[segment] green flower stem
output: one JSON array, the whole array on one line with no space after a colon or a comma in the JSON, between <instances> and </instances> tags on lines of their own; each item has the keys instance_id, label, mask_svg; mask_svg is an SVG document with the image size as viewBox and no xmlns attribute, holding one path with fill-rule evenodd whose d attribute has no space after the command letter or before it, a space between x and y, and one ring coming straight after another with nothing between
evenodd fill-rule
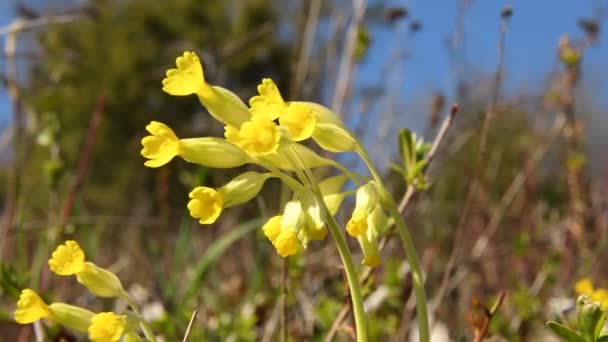
<instances>
[{"instance_id":1,"label":"green flower stem","mask_svg":"<svg viewBox=\"0 0 608 342\"><path fill-rule=\"evenodd\" d=\"M344 235L334 218L329 212L326 206L323 203L323 205L327 219L327 224L332 235L336 243L344 268L346 274L351 296L352 303L355 322L357 341L360 342L364 342L368 341L367 330L367 323L366 316L363 305L363 300L358 275L353 262L351 254ZM324 203L321 198L320 202Z\"/></svg>"},{"instance_id":2,"label":"green flower stem","mask_svg":"<svg viewBox=\"0 0 608 342\"><path fill-rule=\"evenodd\" d=\"M291 150L295 162L299 163L310 183L312 191L323 208L327 221L330 232L336 242L337 247L345 270L350 291L355 323L357 341L362 342L367 342L368 338L367 331L367 320L363 305L363 300L359 280L346 239L341 229L327 207L317 181L314 175L304 164L295 151Z\"/></svg>"},{"instance_id":3,"label":"green flower stem","mask_svg":"<svg viewBox=\"0 0 608 342\"><path fill-rule=\"evenodd\" d=\"M123 298L139 318L140 323L140 327L142 330L146 338L151 342L157 342L156 337L149 325L145 322L142 316L142 313L139 307L126 291L122 295Z\"/></svg>"},{"instance_id":4,"label":"green flower stem","mask_svg":"<svg viewBox=\"0 0 608 342\"><path fill-rule=\"evenodd\" d=\"M418 257L415 248L413 241L400 212L393 198L388 192L384 186L381 178L371 163L367 154L363 148L357 146L356 150L369 169L375 181L383 193L381 197L384 201L395 223L395 226L399 235L411 269L416 302L418 324L419 326L420 342L429 342L429 329L428 312L423 278Z\"/></svg>"}]
</instances>

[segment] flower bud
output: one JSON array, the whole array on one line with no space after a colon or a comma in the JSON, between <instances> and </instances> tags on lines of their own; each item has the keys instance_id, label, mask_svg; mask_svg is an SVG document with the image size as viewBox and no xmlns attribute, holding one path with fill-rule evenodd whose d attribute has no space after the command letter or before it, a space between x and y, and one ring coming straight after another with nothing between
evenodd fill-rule
<instances>
[{"instance_id":1,"label":"flower bud","mask_svg":"<svg viewBox=\"0 0 608 342\"><path fill-rule=\"evenodd\" d=\"M85 286L92 293L100 297L124 297L125 292L119 279L115 274L108 270L100 267L90 262L85 262L85 267L82 272L77 273L77 280Z\"/></svg>"},{"instance_id":2,"label":"flower bud","mask_svg":"<svg viewBox=\"0 0 608 342\"><path fill-rule=\"evenodd\" d=\"M266 180L270 177L272 177L272 173L261 173L250 171L251 172L246 172L236 177L218 190L223 195L224 201L224 207L229 207L247 202L257 196L261 190Z\"/></svg>"},{"instance_id":3,"label":"flower bud","mask_svg":"<svg viewBox=\"0 0 608 342\"><path fill-rule=\"evenodd\" d=\"M49 310L54 321L64 326L77 331L86 332L95 314L88 310L76 306L63 303L53 303L49 306Z\"/></svg>"},{"instance_id":4,"label":"flower bud","mask_svg":"<svg viewBox=\"0 0 608 342\"><path fill-rule=\"evenodd\" d=\"M345 152L352 151L355 147L357 143L355 138L351 132L346 127L339 117L328 108L316 103L310 102L291 102L294 104L303 104L307 106L311 109L316 120L315 130L312 135L313 140L324 149L331 152Z\"/></svg>"},{"instance_id":5,"label":"flower bud","mask_svg":"<svg viewBox=\"0 0 608 342\"><path fill-rule=\"evenodd\" d=\"M347 224L346 229L349 234L354 237L365 234L368 228L368 218L371 213L379 203L378 194L374 183L370 182L357 189L356 196L356 201L355 208L351 217Z\"/></svg>"},{"instance_id":6,"label":"flower bud","mask_svg":"<svg viewBox=\"0 0 608 342\"><path fill-rule=\"evenodd\" d=\"M181 139L179 142L179 155L185 160L189 162L213 168L231 168L243 165L251 161L251 159L241 149L224 139L209 137L204 137L200 138Z\"/></svg>"}]
</instances>

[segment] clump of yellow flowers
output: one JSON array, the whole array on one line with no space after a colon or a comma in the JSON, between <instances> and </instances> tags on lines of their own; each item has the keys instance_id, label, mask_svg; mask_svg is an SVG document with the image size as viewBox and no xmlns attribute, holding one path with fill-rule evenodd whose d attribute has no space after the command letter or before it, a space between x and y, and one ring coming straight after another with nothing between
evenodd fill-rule
<instances>
[{"instance_id":1,"label":"clump of yellow flowers","mask_svg":"<svg viewBox=\"0 0 608 342\"><path fill-rule=\"evenodd\" d=\"M143 341L138 332L141 327L148 341L155 341L155 336L141 317L139 309L124 289L119 279L114 273L91 262L85 261L85 254L76 241L69 240L56 248L48 262L51 271L57 275L66 276L75 275L78 282L82 283L91 293L100 297L113 298L122 298L128 302L133 311L122 315L111 312L96 313L80 307L64 303L45 303L36 292L30 289L22 290L14 316L16 323L27 324L43 319L48 319L66 327L80 332L87 333L90 340L96 342L115 342L124 337L125 341L132 342Z\"/></svg>"},{"instance_id":2,"label":"clump of yellow flowers","mask_svg":"<svg viewBox=\"0 0 608 342\"><path fill-rule=\"evenodd\" d=\"M353 192L341 192L342 187L348 176L361 187L356 192L356 207L345 231L358 240L363 251L365 264L373 268L380 263L376 237L386 229L388 220L380 203L381 192L376 189L377 184L361 176L354 176L335 161L322 157L301 143L310 139L329 152L350 152L360 148L356 138L330 109L313 102L285 101L275 83L267 77L257 86L258 94L250 99L248 106L229 90L206 82L201 62L194 52L186 52L176 60L176 68L168 70L162 83L164 91L175 96L196 95L212 116L224 125L224 138L210 137L179 139L172 129L162 123L153 121L145 128L151 135L142 138L142 154L147 160L145 166L160 167L178 156L190 162L213 168L230 168L254 163L265 169L264 173L249 171L238 176L219 189L201 186L195 188L189 193L190 200L187 206L191 216L203 224L213 224L224 209L251 200L260 192L265 181L270 178L282 179L293 191L293 200L286 204L282 214L270 218L262 229L280 256L287 257L303 251L311 240L323 240L326 235L326 220L335 214L345 196ZM319 181L310 170L322 166L333 166L342 171L343 175Z\"/></svg>"}]
</instances>

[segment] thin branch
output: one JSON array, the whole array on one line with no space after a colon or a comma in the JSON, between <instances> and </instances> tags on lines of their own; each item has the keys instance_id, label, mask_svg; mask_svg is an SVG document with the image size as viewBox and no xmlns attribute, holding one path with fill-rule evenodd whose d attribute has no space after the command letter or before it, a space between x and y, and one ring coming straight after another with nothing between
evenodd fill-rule
<instances>
[{"instance_id":1,"label":"thin branch","mask_svg":"<svg viewBox=\"0 0 608 342\"><path fill-rule=\"evenodd\" d=\"M194 322L196 319L198 313L198 309L194 309L193 311L189 322L185 333L183 338L182 342L187 342L191 332Z\"/></svg>"},{"instance_id":2,"label":"thin branch","mask_svg":"<svg viewBox=\"0 0 608 342\"><path fill-rule=\"evenodd\" d=\"M357 35L364 17L366 5L366 0L353 0L353 16L346 34L346 40L344 46L336 83L336 87L331 107L339 116L345 103L350 81L350 77L352 73L353 63L353 57L356 44Z\"/></svg>"},{"instance_id":3,"label":"thin branch","mask_svg":"<svg viewBox=\"0 0 608 342\"><path fill-rule=\"evenodd\" d=\"M480 342L484 339L488 332L489 325L491 321L498 309L501 305L506 295L506 291L501 291L496 301L490 310L484 307L484 321L482 326L478 333L475 334L474 342Z\"/></svg>"},{"instance_id":4,"label":"thin branch","mask_svg":"<svg viewBox=\"0 0 608 342\"><path fill-rule=\"evenodd\" d=\"M319 20L321 5L321 0L312 0L310 3L309 9L306 20L304 32L304 36L293 81L290 88L290 93L291 97L296 96L296 88L304 83L309 67L310 57Z\"/></svg>"}]
</instances>

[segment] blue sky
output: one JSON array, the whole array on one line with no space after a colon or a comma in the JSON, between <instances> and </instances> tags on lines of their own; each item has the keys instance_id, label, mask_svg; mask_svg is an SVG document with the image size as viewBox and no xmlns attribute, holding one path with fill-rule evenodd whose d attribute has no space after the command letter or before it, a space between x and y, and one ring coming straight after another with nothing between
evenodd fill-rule
<instances>
[{"instance_id":1,"label":"blue sky","mask_svg":"<svg viewBox=\"0 0 608 342\"><path fill-rule=\"evenodd\" d=\"M467 60L482 71L492 71L496 64L500 10L507 4L512 6L514 14L510 22L505 59L507 89L516 89L522 86L529 87L539 83L547 72L555 68L555 46L560 36L565 32L575 36L581 34L576 23L578 18L591 16L595 5L608 6L608 0L518 0L510 1L488 0L474 0L465 18L466 50ZM410 58L396 72L402 72L401 95L405 105L420 105L420 97L435 91L442 91L451 95L454 84L450 74L450 63L444 41L453 28L459 0L407 0L387 2L396 5L404 5L410 9L410 17L418 19L423 23L423 30L407 40L407 48ZM365 84L376 84L382 81L382 67L390 56L391 45L395 43L395 30L371 27L373 43L369 54L359 67L356 81ZM602 94L604 104L608 103L608 88L606 84L605 62L608 58L606 34L600 36L598 46L590 50L585 57L586 68L595 71L588 78L594 89ZM16 1L4 0L0 2L0 27L8 24L13 16L13 6ZM10 106L5 89L0 87L0 122L10 116ZM29 3L64 3L67 1L25 1ZM0 58L0 67L4 68L4 60Z\"/></svg>"}]
</instances>

